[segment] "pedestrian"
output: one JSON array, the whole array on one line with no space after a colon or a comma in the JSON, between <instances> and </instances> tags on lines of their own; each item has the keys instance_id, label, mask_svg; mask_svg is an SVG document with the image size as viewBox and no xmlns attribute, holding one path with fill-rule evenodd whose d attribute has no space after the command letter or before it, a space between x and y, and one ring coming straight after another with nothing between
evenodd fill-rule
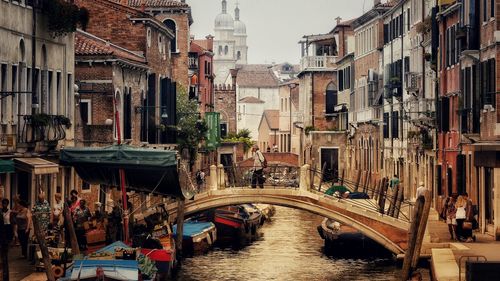
<instances>
[{"instance_id":1,"label":"pedestrian","mask_svg":"<svg viewBox=\"0 0 500 281\"><path fill-rule=\"evenodd\" d=\"M122 239L123 228L122 223L122 214L120 206L119 206L112 200L108 200L108 204L112 209L111 213L108 216L108 229L107 233L108 239L110 243L117 241L121 241Z\"/></svg>"},{"instance_id":2,"label":"pedestrian","mask_svg":"<svg viewBox=\"0 0 500 281\"><path fill-rule=\"evenodd\" d=\"M198 192L200 192L203 188L205 180L205 174L203 170L198 170L196 174L196 181L198 189Z\"/></svg>"},{"instance_id":3,"label":"pedestrian","mask_svg":"<svg viewBox=\"0 0 500 281\"><path fill-rule=\"evenodd\" d=\"M252 175L252 183L251 181L252 188L256 188L257 184L258 184L260 188L264 188L264 184L263 171L266 165L265 162L265 158L261 152L260 151L258 146L254 145L252 149L254 162L254 167Z\"/></svg>"},{"instance_id":4,"label":"pedestrian","mask_svg":"<svg viewBox=\"0 0 500 281\"><path fill-rule=\"evenodd\" d=\"M279 151L278 146L275 144L273 144L273 152L275 152L275 153Z\"/></svg>"},{"instance_id":5,"label":"pedestrian","mask_svg":"<svg viewBox=\"0 0 500 281\"><path fill-rule=\"evenodd\" d=\"M89 227L88 223L91 217L90 211L86 205L86 201L83 199L79 200L79 206L75 210L73 220L75 224L75 232L79 246L80 250L84 251L87 250L87 246L86 231Z\"/></svg>"},{"instance_id":6,"label":"pedestrian","mask_svg":"<svg viewBox=\"0 0 500 281\"><path fill-rule=\"evenodd\" d=\"M11 210L14 221L16 217L21 208L21 205L19 204L20 200L20 198L19 194L16 194L13 199L14 204ZM14 237L12 242L14 246L18 246L20 245L17 233L17 224L14 224L13 227Z\"/></svg>"},{"instance_id":7,"label":"pedestrian","mask_svg":"<svg viewBox=\"0 0 500 281\"><path fill-rule=\"evenodd\" d=\"M459 195L455 204L456 210L456 223L457 221L456 231L457 237L456 237L458 241L462 241L465 239L464 235L464 231L463 224L465 221L467 217L466 206L467 208L467 202L464 196L460 195L460 197Z\"/></svg>"},{"instance_id":8,"label":"pedestrian","mask_svg":"<svg viewBox=\"0 0 500 281\"><path fill-rule=\"evenodd\" d=\"M27 258L27 252L29 233L30 233L31 219L32 219L30 210L28 208L29 204L23 200L19 200L19 210L16 216L17 233L18 237L21 247L21 251L23 258Z\"/></svg>"},{"instance_id":9,"label":"pedestrian","mask_svg":"<svg viewBox=\"0 0 500 281\"><path fill-rule=\"evenodd\" d=\"M400 181L397 175L395 174L393 178L390 181L390 185L389 185L391 188L391 190L394 190L395 187L400 184Z\"/></svg>"},{"instance_id":10,"label":"pedestrian","mask_svg":"<svg viewBox=\"0 0 500 281\"><path fill-rule=\"evenodd\" d=\"M68 203L71 214L73 217L75 209L80 205L79 200L80 202L80 198L78 196L78 191L77 191L73 189L70 193L70 200Z\"/></svg>"},{"instance_id":11,"label":"pedestrian","mask_svg":"<svg viewBox=\"0 0 500 281\"><path fill-rule=\"evenodd\" d=\"M464 242L471 242L475 241L475 237L473 234L474 222L475 218L474 217L474 213L472 201L468 196L468 192L466 192L462 195L466 203L465 212L466 210L466 217L464 222L462 226L462 234L464 238L466 241Z\"/></svg>"},{"instance_id":12,"label":"pedestrian","mask_svg":"<svg viewBox=\"0 0 500 281\"><path fill-rule=\"evenodd\" d=\"M447 198L443 207L446 221L449 231L451 238L451 240L457 240L456 229L457 224L456 219L456 209L455 205L458 195L454 192L452 195Z\"/></svg>"},{"instance_id":13,"label":"pedestrian","mask_svg":"<svg viewBox=\"0 0 500 281\"><path fill-rule=\"evenodd\" d=\"M425 196L425 191L426 193L427 189L424 185L424 183L422 180L419 184L419 186L416 190L416 195L415 199L417 199L421 196Z\"/></svg>"},{"instance_id":14,"label":"pedestrian","mask_svg":"<svg viewBox=\"0 0 500 281\"><path fill-rule=\"evenodd\" d=\"M51 209L49 204L45 198L45 194L42 190L39 194L32 211L33 215L37 218L38 226L42 234L45 235L47 234L48 227L50 223Z\"/></svg>"},{"instance_id":15,"label":"pedestrian","mask_svg":"<svg viewBox=\"0 0 500 281\"><path fill-rule=\"evenodd\" d=\"M14 235L14 229L13 224L14 226L15 219L12 212L9 208L9 205L10 201L6 198L5 198L1 201L2 205L2 209L1 209L3 217L3 221L4 227L3 225L4 238L3 238L5 243L9 244L12 242Z\"/></svg>"}]
</instances>

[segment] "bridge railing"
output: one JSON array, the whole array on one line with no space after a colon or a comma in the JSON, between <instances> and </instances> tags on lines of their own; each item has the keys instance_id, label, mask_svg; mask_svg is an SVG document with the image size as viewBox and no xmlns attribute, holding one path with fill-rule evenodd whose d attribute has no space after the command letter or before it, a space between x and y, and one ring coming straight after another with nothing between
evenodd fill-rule
<instances>
[{"instance_id":1,"label":"bridge railing","mask_svg":"<svg viewBox=\"0 0 500 281\"><path fill-rule=\"evenodd\" d=\"M410 222L412 216L413 202L404 198L404 188L401 184L394 187L389 187L389 180L385 178L376 181L374 185L370 185L368 180L363 182L346 179L334 173L329 173L309 167L310 177L310 190L316 192L324 194L338 200L349 200L349 203L360 207L378 212L384 215L390 216L403 221Z\"/></svg>"},{"instance_id":2,"label":"bridge railing","mask_svg":"<svg viewBox=\"0 0 500 281\"><path fill-rule=\"evenodd\" d=\"M232 166L219 166L218 169L219 178L220 178L219 182L222 188L234 188L259 187L261 182L264 187L283 188L299 188L299 167L282 165L270 165L263 170L262 174L254 173L255 167L251 166L246 166L234 165ZM221 179L219 175L223 175Z\"/></svg>"}]
</instances>

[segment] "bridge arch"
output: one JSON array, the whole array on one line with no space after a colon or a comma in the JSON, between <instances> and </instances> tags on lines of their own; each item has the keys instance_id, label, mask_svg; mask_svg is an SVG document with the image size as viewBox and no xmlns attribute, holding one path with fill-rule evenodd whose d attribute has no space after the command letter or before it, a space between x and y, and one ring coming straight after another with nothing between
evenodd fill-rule
<instances>
[{"instance_id":1,"label":"bridge arch","mask_svg":"<svg viewBox=\"0 0 500 281\"><path fill-rule=\"evenodd\" d=\"M259 189L255 190L233 188L235 189L217 190L211 191L195 196L195 200L188 200L185 204L185 215L188 215L207 210L224 206L251 203L256 203L269 204L303 210L325 217L336 220L343 224L350 226L358 230L365 235L377 242L396 255L402 254L407 247L407 234L408 224L387 216L354 206L349 200L340 200L312 193L307 191L284 189ZM177 210L176 206L169 205L169 213L171 219L175 219Z\"/></svg>"}]
</instances>

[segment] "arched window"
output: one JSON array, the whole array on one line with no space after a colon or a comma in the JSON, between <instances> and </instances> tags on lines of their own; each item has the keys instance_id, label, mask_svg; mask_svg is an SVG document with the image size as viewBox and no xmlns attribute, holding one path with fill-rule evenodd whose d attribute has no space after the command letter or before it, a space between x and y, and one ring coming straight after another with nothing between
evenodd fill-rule
<instances>
[{"instance_id":1,"label":"arched window","mask_svg":"<svg viewBox=\"0 0 500 281\"><path fill-rule=\"evenodd\" d=\"M241 58L241 52L239 51L237 51L237 60L240 60Z\"/></svg>"},{"instance_id":2,"label":"arched window","mask_svg":"<svg viewBox=\"0 0 500 281\"><path fill-rule=\"evenodd\" d=\"M132 139L131 132L131 128L132 124L131 117L132 111L131 113L132 96L131 89L129 86L128 91L125 87L125 92L123 106L123 128L124 126L123 137L125 139Z\"/></svg>"},{"instance_id":3,"label":"arched window","mask_svg":"<svg viewBox=\"0 0 500 281\"><path fill-rule=\"evenodd\" d=\"M325 98L326 98L325 105L326 106L325 111L326 114L333 114L335 111L335 106L337 105L338 101L338 97L337 86L332 82L330 82L327 87L326 89L326 93Z\"/></svg>"},{"instance_id":4,"label":"arched window","mask_svg":"<svg viewBox=\"0 0 500 281\"><path fill-rule=\"evenodd\" d=\"M224 54L227 55L229 51L227 44L224 48Z\"/></svg>"},{"instance_id":5,"label":"arched window","mask_svg":"<svg viewBox=\"0 0 500 281\"><path fill-rule=\"evenodd\" d=\"M219 46L218 50L218 54L221 55L222 55L223 51L223 47L221 46Z\"/></svg>"},{"instance_id":6,"label":"arched window","mask_svg":"<svg viewBox=\"0 0 500 281\"><path fill-rule=\"evenodd\" d=\"M174 37L171 41L171 52L175 53L176 51L177 53L177 29L176 24L173 20L169 19L168 19L164 21L164 23L166 26L168 28L173 32L174 36Z\"/></svg>"},{"instance_id":7,"label":"arched window","mask_svg":"<svg viewBox=\"0 0 500 281\"><path fill-rule=\"evenodd\" d=\"M147 44L148 48L151 47L151 28L148 27L147 30Z\"/></svg>"},{"instance_id":8,"label":"arched window","mask_svg":"<svg viewBox=\"0 0 500 281\"><path fill-rule=\"evenodd\" d=\"M115 139L118 139L117 125L118 126L120 127L120 139L123 139L123 107L122 96L121 91L117 89L115 92L114 101L114 106L113 111L114 121L113 125L114 135ZM118 116L119 120L116 119L117 116L116 111L118 111ZM119 121L118 125L117 121ZM125 90L126 92L126 87Z\"/></svg>"}]
</instances>

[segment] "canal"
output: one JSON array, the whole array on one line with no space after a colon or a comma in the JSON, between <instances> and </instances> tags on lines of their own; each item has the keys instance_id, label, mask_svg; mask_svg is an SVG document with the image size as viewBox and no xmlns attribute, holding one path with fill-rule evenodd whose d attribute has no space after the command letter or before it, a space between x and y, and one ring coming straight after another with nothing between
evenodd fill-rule
<instances>
[{"instance_id":1,"label":"canal","mask_svg":"<svg viewBox=\"0 0 500 281\"><path fill-rule=\"evenodd\" d=\"M176 277L178 281L199 280L336 280L398 280L400 270L391 259L374 258L369 260L357 259L345 259L333 258L323 253L323 241L318 234L316 228L321 222L322 218L304 211L281 207L276 207L276 213L271 222L266 223L260 230L260 237L244 246L239 248L231 247L217 248L205 255L185 259Z\"/></svg>"}]
</instances>

